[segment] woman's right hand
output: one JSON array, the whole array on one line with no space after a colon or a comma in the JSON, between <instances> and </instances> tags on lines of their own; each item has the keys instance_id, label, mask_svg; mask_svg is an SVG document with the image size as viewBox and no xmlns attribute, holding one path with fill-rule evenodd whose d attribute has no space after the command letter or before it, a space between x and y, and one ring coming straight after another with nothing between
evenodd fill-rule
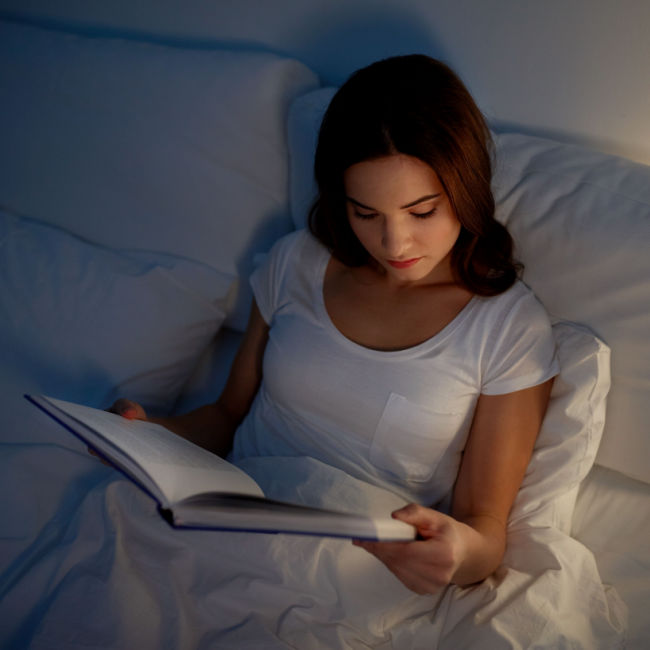
<instances>
[{"instance_id":1,"label":"woman's right hand","mask_svg":"<svg viewBox=\"0 0 650 650\"><path fill-rule=\"evenodd\" d=\"M106 411L117 414L130 420L147 420L147 416L145 411L141 405L136 402L123 398L118 398ZM91 455L96 457L105 465L112 466L112 464L90 447L87 447L88 451Z\"/></svg>"},{"instance_id":2,"label":"woman's right hand","mask_svg":"<svg viewBox=\"0 0 650 650\"><path fill-rule=\"evenodd\" d=\"M144 408L139 403L123 398L118 398L107 410L110 412L120 415L125 418L131 420L146 420L148 419Z\"/></svg>"}]
</instances>

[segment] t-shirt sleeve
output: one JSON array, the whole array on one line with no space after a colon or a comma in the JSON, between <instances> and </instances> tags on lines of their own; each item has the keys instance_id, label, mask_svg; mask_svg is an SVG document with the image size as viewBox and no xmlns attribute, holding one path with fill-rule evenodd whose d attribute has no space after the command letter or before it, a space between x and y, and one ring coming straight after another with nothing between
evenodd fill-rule
<instances>
[{"instance_id":1,"label":"t-shirt sleeve","mask_svg":"<svg viewBox=\"0 0 650 650\"><path fill-rule=\"evenodd\" d=\"M526 291L520 295L494 330L493 344L491 345L487 364L484 372L481 392L488 395L505 394L540 384L559 373L555 342L549 318L546 312L532 292Z\"/></svg>"},{"instance_id":2,"label":"t-shirt sleeve","mask_svg":"<svg viewBox=\"0 0 650 650\"><path fill-rule=\"evenodd\" d=\"M297 231L283 237L276 242L267 254L263 256L261 260L252 273L250 278L250 282L256 303L265 322L270 325L274 314L278 309L286 282L286 276L291 260L295 258L295 250L304 237L302 231Z\"/></svg>"}]
</instances>

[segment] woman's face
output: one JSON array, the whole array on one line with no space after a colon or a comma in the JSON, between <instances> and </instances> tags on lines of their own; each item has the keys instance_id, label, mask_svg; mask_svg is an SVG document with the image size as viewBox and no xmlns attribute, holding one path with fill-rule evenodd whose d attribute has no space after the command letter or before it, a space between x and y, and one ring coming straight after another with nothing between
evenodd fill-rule
<instances>
[{"instance_id":1,"label":"woman's face","mask_svg":"<svg viewBox=\"0 0 650 650\"><path fill-rule=\"evenodd\" d=\"M390 280L399 285L454 282L450 261L450 254L460 232L461 226L452 208L449 200L435 171L421 160L402 153L355 163L344 172L344 182L348 220L353 231L361 243Z\"/></svg>"}]
</instances>

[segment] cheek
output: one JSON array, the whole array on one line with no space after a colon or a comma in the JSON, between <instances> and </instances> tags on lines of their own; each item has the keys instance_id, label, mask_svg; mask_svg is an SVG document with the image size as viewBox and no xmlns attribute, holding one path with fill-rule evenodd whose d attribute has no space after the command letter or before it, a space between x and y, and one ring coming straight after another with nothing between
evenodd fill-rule
<instances>
[{"instance_id":1,"label":"cheek","mask_svg":"<svg viewBox=\"0 0 650 650\"><path fill-rule=\"evenodd\" d=\"M454 244L460 234L461 230L461 225L457 218L453 216L453 219L450 224L450 236L453 238Z\"/></svg>"},{"instance_id":2,"label":"cheek","mask_svg":"<svg viewBox=\"0 0 650 650\"><path fill-rule=\"evenodd\" d=\"M431 226L428 232L428 237L431 242L438 242L445 245L455 243L460 233L461 225L454 215L449 215L447 218L439 220L431 224Z\"/></svg>"}]
</instances>

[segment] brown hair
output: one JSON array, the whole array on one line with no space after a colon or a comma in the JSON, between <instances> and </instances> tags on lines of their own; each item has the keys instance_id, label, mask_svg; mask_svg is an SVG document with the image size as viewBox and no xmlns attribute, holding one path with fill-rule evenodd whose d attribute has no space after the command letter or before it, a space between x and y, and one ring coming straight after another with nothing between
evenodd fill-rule
<instances>
[{"instance_id":1,"label":"brown hair","mask_svg":"<svg viewBox=\"0 0 650 650\"><path fill-rule=\"evenodd\" d=\"M463 83L451 69L441 62L423 55L407 55L382 60L354 73L336 93L327 110L320 129L315 160L315 175L320 195L310 213L309 229L340 261L349 266L360 266L368 261L369 255L353 233L347 218L343 176L346 169L355 163L397 153L413 156L428 164L438 175L461 226L461 231L452 251L452 266L457 281L473 292L484 296L500 294L513 284L520 266L512 257L513 242L510 234L494 217L495 204L491 189L491 136L483 116Z\"/></svg>"}]
</instances>

